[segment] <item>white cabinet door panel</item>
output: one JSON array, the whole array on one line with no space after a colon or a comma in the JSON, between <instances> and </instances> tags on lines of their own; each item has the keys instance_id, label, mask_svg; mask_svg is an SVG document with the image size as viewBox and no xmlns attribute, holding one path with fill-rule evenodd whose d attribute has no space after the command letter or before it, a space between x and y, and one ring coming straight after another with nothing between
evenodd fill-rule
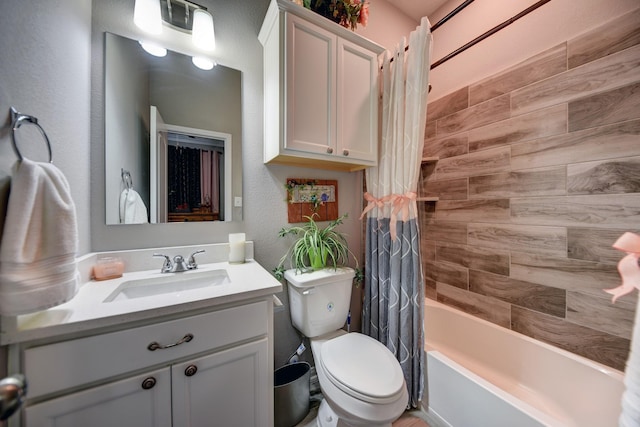
<instances>
[{"instance_id":1,"label":"white cabinet door panel","mask_svg":"<svg viewBox=\"0 0 640 427\"><path fill-rule=\"evenodd\" d=\"M328 149L335 149L335 112L332 106L336 87L335 54L337 36L327 31L294 16L287 16L287 66L286 71L287 125L285 143L286 148L291 149L326 154Z\"/></svg>"},{"instance_id":2,"label":"white cabinet door panel","mask_svg":"<svg viewBox=\"0 0 640 427\"><path fill-rule=\"evenodd\" d=\"M72 394L27 407L24 412L27 427L171 427L171 381L169 368L162 369ZM156 384L147 390L142 387L143 382L149 378L154 378Z\"/></svg>"},{"instance_id":3,"label":"white cabinet door panel","mask_svg":"<svg viewBox=\"0 0 640 427\"><path fill-rule=\"evenodd\" d=\"M337 155L359 160L375 162L377 158L377 149L378 121L377 56L372 52L345 40L339 38L337 60L338 70L337 74L338 84L337 109L338 150Z\"/></svg>"},{"instance_id":4,"label":"white cabinet door panel","mask_svg":"<svg viewBox=\"0 0 640 427\"><path fill-rule=\"evenodd\" d=\"M273 421L269 420L268 395L271 391L268 386L268 375L273 375L268 365L268 341L266 338L172 366L173 425L183 427L219 426L230 427L253 427L271 426ZM187 375L188 369L192 375Z\"/></svg>"}]
</instances>

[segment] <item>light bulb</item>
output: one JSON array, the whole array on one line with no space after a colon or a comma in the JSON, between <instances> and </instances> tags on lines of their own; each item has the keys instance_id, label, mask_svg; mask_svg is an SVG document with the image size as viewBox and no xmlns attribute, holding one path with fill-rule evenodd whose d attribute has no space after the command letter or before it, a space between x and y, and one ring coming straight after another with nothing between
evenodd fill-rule
<instances>
[{"instance_id":1,"label":"light bulb","mask_svg":"<svg viewBox=\"0 0 640 427\"><path fill-rule=\"evenodd\" d=\"M213 51L215 48L215 40L214 25L212 15L208 12L202 9L196 9L194 12L193 17L192 40L195 46L208 51Z\"/></svg>"},{"instance_id":2,"label":"light bulb","mask_svg":"<svg viewBox=\"0 0 640 427\"><path fill-rule=\"evenodd\" d=\"M214 66L218 65L214 61L208 58L202 57L192 57L192 61L195 66L203 70L211 70Z\"/></svg>"},{"instance_id":3,"label":"light bulb","mask_svg":"<svg viewBox=\"0 0 640 427\"><path fill-rule=\"evenodd\" d=\"M162 31L162 24L160 0L135 0L134 13L134 23L142 30L150 34L160 34Z\"/></svg>"},{"instance_id":4,"label":"light bulb","mask_svg":"<svg viewBox=\"0 0 640 427\"><path fill-rule=\"evenodd\" d=\"M139 43L146 52L154 56L158 57L162 57L166 56L167 52L168 51L164 48L156 44L147 42L139 41Z\"/></svg>"}]
</instances>

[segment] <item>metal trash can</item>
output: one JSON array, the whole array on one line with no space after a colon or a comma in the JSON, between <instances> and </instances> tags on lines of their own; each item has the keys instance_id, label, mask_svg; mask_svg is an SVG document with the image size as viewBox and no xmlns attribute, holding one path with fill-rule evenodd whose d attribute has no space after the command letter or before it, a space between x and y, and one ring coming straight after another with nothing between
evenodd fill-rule
<instances>
[{"instance_id":1,"label":"metal trash can","mask_svg":"<svg viewBox=\"0 0 640 427\"><path fill-rule=\"evenodd\" d=\"M276 370L274 374L274 427L292 427L304 419L309 412L310 393L309 389L310 381L310 365L306 362L296 362L281 367Z\"/></svg>"}]
</instances>

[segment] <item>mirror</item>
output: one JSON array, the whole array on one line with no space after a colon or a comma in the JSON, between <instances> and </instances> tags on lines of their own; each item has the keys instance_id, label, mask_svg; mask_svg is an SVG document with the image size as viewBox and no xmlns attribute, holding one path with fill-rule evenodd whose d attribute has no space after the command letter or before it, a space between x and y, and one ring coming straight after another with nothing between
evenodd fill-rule
<instances>
[{"instance_id":1,"label":"mirror","mask_svg":"<svg viewBox=\"0 0 640 427\"><path fill-rule=\"evenodd\" d=\"M145 52L138 42L115 34L105 33L105 172L106 224L212 221L241 221L241 208L233 208L233 200L242 197L241 143L242 139L241 76L240 71L219 65L207 71L194 67L190 56L170 51L163 57L155 57Z\"/></svg>"}]
</instances>

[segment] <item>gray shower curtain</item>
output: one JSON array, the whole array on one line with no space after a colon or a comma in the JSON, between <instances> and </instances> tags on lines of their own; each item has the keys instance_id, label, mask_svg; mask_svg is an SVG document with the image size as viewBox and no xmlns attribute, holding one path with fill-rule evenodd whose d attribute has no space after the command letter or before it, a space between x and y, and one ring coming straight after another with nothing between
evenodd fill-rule
<instances>
[{"instance_id":1,"label":"gray shower curtain","mask_svg":"<svg viewBox=\"0 0 640 427\"><path fill-rule=\"evenodd\" d=\"M416 407L422 398L423 384L422 380L423 364L422 356L423 342L423 314L424 298L422 274L420 264L418 227L415 219L398 224L396 241L391 240L389 228L389 219L368 218L367 223L364 322L364 333L380 341L395 354L401 365L410 396L409 406Z\"/></svg>"},{"instance_id":2,"label":"gray shower curtain","mask_svg":"<svg viewBox=\"0 0 640 427\"><path fill-rule=\"evenodd\" d=\"M409 53L405 54L405 39L396 50L393 61L386 54L382 74L382 131L378 166L366 171L367 191L364 198L369 202L362 215L367 214L365 257L365 294L363 310L363 332L377 339L388 347L400 362L409 394L408 406L417 407L421 400L424 386L423 373L423 320L424 294L420 255L420 241L417 220L416 195L424 138L431 39L429 20L423 18L421 25L410 34Z\"/></svg>"}]
</instances>

